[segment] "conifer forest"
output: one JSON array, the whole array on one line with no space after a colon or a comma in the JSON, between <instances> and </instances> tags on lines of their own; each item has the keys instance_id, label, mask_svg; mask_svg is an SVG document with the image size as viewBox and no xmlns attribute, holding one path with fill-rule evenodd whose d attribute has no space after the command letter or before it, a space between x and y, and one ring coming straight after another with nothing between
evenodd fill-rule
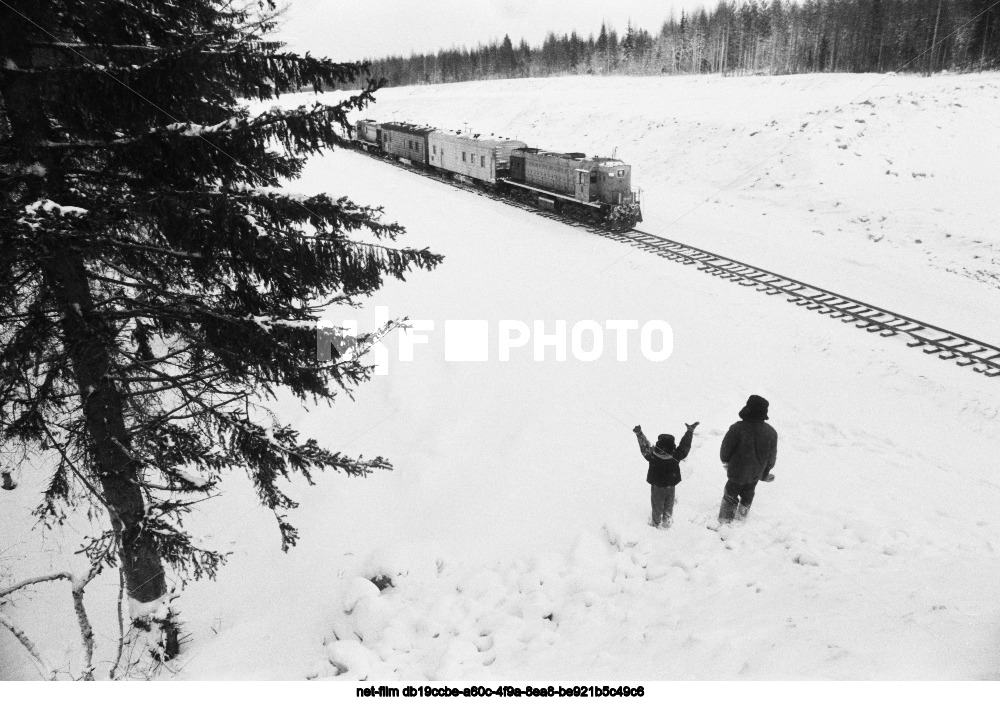
<instances>
[{"instance_id":1,"label":"conifer forest","mask_svg":"<svg viewBox=\"0 0 1000 701\"><path fill-rule=\"evenodd\" d=\"M373 57L376 73L386 78L389 85L428 84L503 78L538 77L571 74L655 75L660 74L790 74L820 72L922 72L984 70L1000 66L1000 4L993 0L808 0L800 3L780 0L729 1L707 9L666 19L657 33L629 25L623 32L603 24L596 35L550 33L540 46L531 46L523 39L516 46L509 36L483 46L455 48L410 56Z\"/></svg>"}]
</instances>

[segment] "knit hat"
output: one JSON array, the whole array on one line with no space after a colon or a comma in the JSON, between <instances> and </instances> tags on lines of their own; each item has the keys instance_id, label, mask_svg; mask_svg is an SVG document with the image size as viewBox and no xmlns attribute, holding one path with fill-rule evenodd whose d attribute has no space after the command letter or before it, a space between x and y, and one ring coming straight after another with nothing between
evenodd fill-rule
<instances>
[{"instance_id":1,"label":"knit hat","mask_svg":"<svg viewBox=\"0 0 1000 701\"><path fill-rule=\"evenodd\" d=\"M656 448L663 452L670 453L674 451L676 446L674 436L667 434L660 434L657 439Z\"/></svg>"},{"instance_id":2,"label":"knit hat","mask_svg":"<svg viewBox=\"0 0 1000 701\"><path fill-rule=\"evenodd\" d=\"M758 395L750 395L744 408L739 413L739 417L744 420L757 420L762 421L768 419L768 415L769 401Z\"/></svg>"}]
</instances>

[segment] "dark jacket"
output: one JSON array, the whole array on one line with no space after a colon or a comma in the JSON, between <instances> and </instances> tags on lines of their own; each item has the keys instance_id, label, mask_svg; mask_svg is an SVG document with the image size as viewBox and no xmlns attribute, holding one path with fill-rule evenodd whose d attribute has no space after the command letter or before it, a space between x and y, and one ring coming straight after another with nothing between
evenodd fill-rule
<instances>
[{"instance_id":1,"label":"dark jacket","mask_svg":"<svg viewBox=\"0 0 1000 701\"><path fill-rule=\"evenodd\" d=\"M762 420L741 420L732 425L723 439L720 451L720 458L727 468L727 478L737 484L752 484L766 476L775 464L778 438L776 430Z\"/></svg>"},{"instance_id":2,"label":"dark jacket","mask_svg":"<svg viewBox=\"0 0 1000 701\"><path fill-rule=\"evenodd\" d=\"M636 434L638 439L641 453L649 464L646 481L651 485L659 487L675 486L681 481L681 477L679 461L685 459L689 453L693 432L689 429L682 438L678 447L671 453L667 453L651 445L648 440L641 431Z\"/></svg>"}]
</instances>

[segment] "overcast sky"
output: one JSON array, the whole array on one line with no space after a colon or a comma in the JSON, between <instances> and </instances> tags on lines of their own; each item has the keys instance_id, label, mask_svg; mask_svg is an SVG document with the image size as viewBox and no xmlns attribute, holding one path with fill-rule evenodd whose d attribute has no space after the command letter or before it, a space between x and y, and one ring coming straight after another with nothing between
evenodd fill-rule
<instances>
[{"instance_id":1,"label":"overcast sky","mask_svg":"<svg viewBox=\"0 0 1000 701\"><path fill-rule=\"evenodd\" d=\"M575 30L583 37L598 33L603 20L623 34L629 20L635 25L655 33L673 10L678 18L681 10L716 5L715 0L546 0L288 0L289 7L280 36L292 50L326 56L336 60L355 60L416 52L430 52L462 45L470 47L509 35L516 45L522 37L534 46L540 43L548 32L565 33Z\"/></svg>"}]
</instances>

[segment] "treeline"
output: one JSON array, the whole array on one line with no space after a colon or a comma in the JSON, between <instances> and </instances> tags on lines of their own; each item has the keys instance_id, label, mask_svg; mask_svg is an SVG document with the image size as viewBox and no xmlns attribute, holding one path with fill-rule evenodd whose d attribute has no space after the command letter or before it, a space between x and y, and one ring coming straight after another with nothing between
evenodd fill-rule
<instances>
[{"instance_id":1,"label":"treeline","mask_svg":"<svg viewBox=\"0 0 1000 701\"><path fill-rule=\"evenodd\" d=\"M603 24L597 37L550 33L541 46L514 45L509 36L492 44L405 57L397 56L371 60L375 75L384 77L389 85L399 85L571 74L642 75L708 73L739 74L781 74L815 72L933 72L943 70L980 70L1000 68L1000 3L995 0L772 0L750 0L742 2L721 2L712 10L704 9L668 19L656 34L629 25L623 34Z\"/></svg>"}]
</instances>

